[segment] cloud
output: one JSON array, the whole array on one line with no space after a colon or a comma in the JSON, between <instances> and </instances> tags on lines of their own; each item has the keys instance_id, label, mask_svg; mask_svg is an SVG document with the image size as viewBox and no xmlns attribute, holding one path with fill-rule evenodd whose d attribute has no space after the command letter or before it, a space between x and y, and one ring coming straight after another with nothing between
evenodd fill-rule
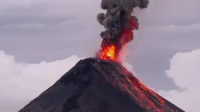
<instances>
[{"instance_id":1,"label":"cloud","mask_svg":"<svg viewBox=\"0 0 200 112\"><path fill-rule=\"evenodd\" d=\"M200 15L197 14L199 9L200 9L199 5L200 1L198 0L189 0L191 1L185 0L175 0L177 1L171 0L151 0L148 8L144 10L136 10L135 13L137 13L139 19L141 24L146 25L155 26L160 25L158 26L175 25L182 25L186 26L192 24L198 24L200 21Z\"/></svg>"},{"instance_id":2,"label":"cloud","mask_svg":"<svg viewBox=\"0 0 200 112\"><path fill-rule=\"evenodd\" d=\"M81 1L75 0L69 0L65 1L61 0L27 0L29 1L24 0L20 0L16 2L14 1L9 0L6 2L2 2L4 3L0 5L1 12L0 10L0 15L2 23L0 23L2 26L6 26L12 24L18 25L29 24L44 24L48 26L50 25L54 25L58 24L72 20L81 20L88 19L92 18L92 19L96 20L96 15L98 14L96 13L100 11L100 6L98 7L100 3L100 1L85 0Z\"/></svg>"},{"instance_id":3,"label":"cloud","mask_svg":"<svg viewBox=\"0 0 200 112\"><path fill-rule=\"evenodd\" d=\"M177 87L179 87L179 90L171 90L169 91L159 90L158 93L165 97L167 99L183 109L187 112L199 112L200 96L199 97L200 89L200 49L199 49L188 52L182 52L175 54L171 60L170 61L170 69L166 71L166 75L173 80ZM159 82L157 83L161 83L163 82Z\"/></svg>"},{"instance_id":4,"label":"cloud","mask_svg":"<svg viewBox=\"0 0 200 112\"><path fill-rule=\"evenodd\" d=\"M79 60L84 58L79 58L78 56L74 55L65 59L61 60L57 60L53 62L47 62L43 61L39 63L35 63L29 64L31 63L18 62L16 61L14 56L8 55L3 51L0 51L0 97L0 112L15 112L20 109L30 101L36 97L45 90L53 84L65 73L75 65ZM125 67L126 66L128 70L133 71L131 64L125 63Z\"/></svg>"},{"instance_id":5,"label":"cloud","mask_svg":"<svg viewBox=\"0 0 200 112\"><path fill-rule=\"evenodd\" d=\"M62 60L57 60L53 62L47 62L43 61L40 63L31 64L27 63L16 62L14 56L11 56L4 53L6 52L0 51L0 95L0 112L15 112L21 108L30 101L50 86L57 80L66 72L80 60L80 58L75 55Z\"/></svg>"},{"instance_id":6,"label":"cloud","mask_svg":"<svg viewBox=\"0 0 200 112\"><path fill-rule=\"evenodd\" d=\"M45 24L49 25L54 24L58 24L65 21L77 19L77 18L82 19L90 19L96 21L96 15L102 11L100 7L100 0L93 1L91 0L85 0L81 1L77 0L69 0L65 1L61 0L18 0L17 2L12 0L1 0L0 9L0 15L2 23L0 23L5 25L14 24ZM198 5L200 2L199 0L175 0L177 1L171 0L151 0L148 8L143 10L137 9L135 12L138 18L140 23L143 27L148 26L155 26L178 25L182 25L186 26L187 25L196 24L200 23L200 17L198 13L200 9ZM177 4L181 4L178 6L177 8Z\"/></svg>"}]
</instances>

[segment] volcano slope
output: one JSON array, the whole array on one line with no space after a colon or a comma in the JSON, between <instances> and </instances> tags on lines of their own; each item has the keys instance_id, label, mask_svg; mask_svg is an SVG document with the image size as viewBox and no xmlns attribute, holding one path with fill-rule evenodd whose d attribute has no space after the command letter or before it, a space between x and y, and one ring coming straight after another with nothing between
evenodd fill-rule
<instances>
[{"instance_id":1,"label":"volcano slope","mask_svg":"<svg viewBox=\"0 0 200 112\"><path fill-rule=\"evenodd\" d=\"M32 101L18 112L185 112L179 108L160 96L155 93L142 84L140 81L129 72L119 63L112 61L101 60L94 58L86 58L88 59L81 60L70 70L65 74L53 85Z\"/></svg>"}]
</instances>

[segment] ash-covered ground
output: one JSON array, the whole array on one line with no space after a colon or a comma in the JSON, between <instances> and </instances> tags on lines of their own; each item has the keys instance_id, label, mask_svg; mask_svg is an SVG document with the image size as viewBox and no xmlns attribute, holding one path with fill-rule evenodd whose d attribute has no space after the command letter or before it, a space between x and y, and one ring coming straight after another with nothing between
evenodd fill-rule
<instances>
[{"instance_id":1,"label":"ash-covered ground","mask_svg":"<svg viewBox=\"0 0 200 112\"><path fill-rule=\"evenodd\" d=\"M143 85L140 81L124 68L121 64L114 61L102 60L92 58L88 58L80 61L69 71L65 74L52 86L24 107L18 112L137 112L185 112L179 108L158 95Z\"/></svg>"}]
</instances>

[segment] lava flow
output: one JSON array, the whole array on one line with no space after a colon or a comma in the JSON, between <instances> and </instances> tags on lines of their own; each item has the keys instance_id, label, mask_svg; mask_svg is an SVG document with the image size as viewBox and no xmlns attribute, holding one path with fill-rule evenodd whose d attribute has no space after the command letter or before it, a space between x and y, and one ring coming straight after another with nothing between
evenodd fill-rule
<instances>
[{"instance_id":1,"label":"lava flow","mask_svg":"<svg viewBox=\"0 0 200 112\"><path fill-rule=\"evenodd\" d=\"M128 72L121 64L122 71L124 75L125 73L125 78L123 79L116 77L115 80L118 80L119 83L115 84L113 82L113 86L117 88L121 88L124 94L127 94L131 96L131 98L137 102L142 108L146 108L147 110L151 110L153 112L164 112L163 107L165 103L164 99L163 98L159 96L150 89L148 88L143 84L135 77L134 77L132 73ZM170 112L174 112L174 111L170 109L171 108L165 105L167 110Z\"/></svg>"}]
</instances>

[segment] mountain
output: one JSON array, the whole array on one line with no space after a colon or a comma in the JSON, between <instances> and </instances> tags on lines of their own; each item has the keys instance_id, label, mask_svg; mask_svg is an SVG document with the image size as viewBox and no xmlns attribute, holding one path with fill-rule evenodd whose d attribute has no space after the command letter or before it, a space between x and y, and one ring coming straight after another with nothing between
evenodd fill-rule
<instances>
[{"instance_id":1,"label":"mountain","mask_svg":"<svg viewBox=\"0 0 200 112\"><path fill-rule=\"evenodd\" d=\"M148 88L144 85L131 73L120 64L120 63L108 60L102 60L94 58L86 58L88 59L81 60L70 70L61 77L58 81L32 101L18 112L185 112L176 106L160 96Z\"/></svg>"}]
</instances>

